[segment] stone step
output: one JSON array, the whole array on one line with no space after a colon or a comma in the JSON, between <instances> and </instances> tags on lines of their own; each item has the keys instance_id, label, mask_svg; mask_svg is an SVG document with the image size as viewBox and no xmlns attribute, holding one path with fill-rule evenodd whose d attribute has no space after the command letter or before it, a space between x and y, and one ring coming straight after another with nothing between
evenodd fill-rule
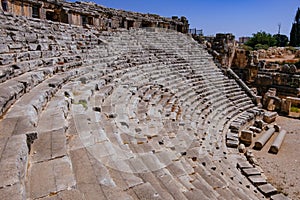
<instances>
[{"instance_id":1,"label":"stone step","mask_svg":"<svg viewBox=\"0 0 300 200\"><path fill-rule=\"evenodd\" d=\"M24 185L24 180L27 174L28 154L27 139L26 135L18 135L16 136L12 136L8 138L4 138L0 139L0 150L1 154L0 161L0 175L1 181L0 188L0 199L26 199L26 191Z\"/></svg>"},{"instance_id":2,"label":"stone step","mask_svg":"<svg viewBox=\"0 0 300 200\"><path fill-rule=\"evenodd\" d=\"M36 163L31 165L29 169L29 175L28 173L29 178L27 186L27 192L28 197L33 199L42 197L47 196L60 191L66 190L75 186L76 183L72 169L71 162L68 157L65 156L63 157L51 160L46 160L42 162ZM47 180L47 182L41 181L42 180Z\"/></svg>"}]
</instances>

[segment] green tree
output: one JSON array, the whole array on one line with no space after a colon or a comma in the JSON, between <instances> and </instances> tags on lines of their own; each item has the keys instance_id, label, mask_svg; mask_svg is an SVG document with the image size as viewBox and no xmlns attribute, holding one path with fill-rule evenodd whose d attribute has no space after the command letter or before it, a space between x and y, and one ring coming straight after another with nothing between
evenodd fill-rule
<instances>
[{"instance_id":1,"label":"green tree","mask_svg":"<svg viewBox=\"0 0 300 200\"><path fill-rule=\"evenodd\" d=\"M285 35L280 34L277 34L273 35L273 36L277 42L276 45L278 47L283 47L287 46L287 45L289 41L287 36Z\"/></svg>"},{"instance_id":2,"label":"green tree","mask_svg":"<svg viewBox=\"0 0 300 200\"><path fill-rule=\"evenodd\" d=\"M277 43L276 39L270 34L263 31L260 31L253 35L246 44L247 45L252 47L253 48L263 46L265 48L267 48L271 46L275 46Z\"/></svg>"}]
</instances>

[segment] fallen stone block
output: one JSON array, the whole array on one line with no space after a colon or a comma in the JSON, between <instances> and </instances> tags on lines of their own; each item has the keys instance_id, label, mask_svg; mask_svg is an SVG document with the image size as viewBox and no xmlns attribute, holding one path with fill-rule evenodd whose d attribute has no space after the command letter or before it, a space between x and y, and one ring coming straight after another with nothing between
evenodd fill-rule
<instances>
[{"instance_id":1,"label":"fallen stone block","mask_svg":"<svg viewBox=\"0 0 300 200\"><path fill-rule=\"evenodd\" d=\"M256 186L260 185L268 183L267 182L265 178L264 178L260 175L252 175L254 176L249 176L248 178L252 184Z\"/></svg>"},{"instance_id":2,"label":"fallen stone block","mask_svg":"<svg viewBox=\"0 0 300 200\"><path fill-rule=\"evenodd\" d=\"M265 114L264 112L263 121L267 123L271 123L275 121L277 116L278 116L277 112L266 112Z\"/></svg>"},{"instance_id":3,"label":"fallen stone block","mask_svg":"<svg viewBox=\"0 0 300 200\"><path fill-rule=\"evenodd\" d=\"M253 168L253 167L248 161L240 159L238 159L237 166L237 168L242 169L249 168Z\"/></svg>"},{"instance_id":4,"label":"fallen stone block","mask_svg":"<svg viewBox=\"0 0 300 200\"><path fill-rule=\"evenodd\" d=\"M226 143L227 147L236 148L237 148L239 144L239 140L238 139L236 140L227 140Z\"/></svg>"},{"instance_id":5,"label":"fallen stone block","mask_svg":"<svg viewBox=\"0 0 300 200\"><path fill-rule=\"evenodd\" d=\"M229 140L238 140L239 138L238 133L233 133L235 132L228 131L228 133L226 135L226 139Z\"/></svg>"},{"instance_id":6,"label":"fallen stone block","mask_svg":"<svg viewBox=\"0 0 300 200\"><path fill-rule=\"evenodd\" d=\"M251 127L250 125L249 130L254 132L257 133L261 133L262 129L252 126Z\"/></svg>"},{"instance_id":7,"label":"fallen stone block","mask_svg":"<svg viewBox=\"0 0 300 200\"><path fill-rule=\"evenodd\" d=\"M254 126L262 130L264 127L265 126L265 122L262 120L256 120L254 124Z\"/></svg>"},{"instance_id":8,"label":"fallen stone block","mask_svg":"<svg viewBox=\"0 0 300 200\"><path fill-rule=\"evenodd\" d=\"M281 193L273 195L272 195L270 199L273 200L290 200L290 198L289 198L283 194Z\"/></svg>"},{"instance_id":9,"label":"fallen stone block","mask_svg":"<svg viewBox=\"0 0 300 200\"><path fill-rule=\"evenodd\" d=\"M268 184L270 183L258 186L259 191L261 191L264 195L268 197L272 195L277 193L277 189L270 184Z\"/></svg>"},{"instance_id":10,"label":"fallen stone block","mask_svg":"<svg viewBox=\"0 0 300 200\"><path fill-rule=\"evenodd\" d=\"M257 168L251 167L253 168L244 168L242 169L242 173L246 175L247 177L250 176L257 175L261 175L261 173Z\"/></svg>"},{"instance_id":11,"label":"fallen stone block","mask_svg":"<svg viewBox=\"0 0 300 200\"><path fill-rule=\"evenodd\" d=\"M253 132L248 130L242 130L241 133L240 137L240 141L246 145L251 145L251 144L253 140Z\"/></svg>"}]
</instances>

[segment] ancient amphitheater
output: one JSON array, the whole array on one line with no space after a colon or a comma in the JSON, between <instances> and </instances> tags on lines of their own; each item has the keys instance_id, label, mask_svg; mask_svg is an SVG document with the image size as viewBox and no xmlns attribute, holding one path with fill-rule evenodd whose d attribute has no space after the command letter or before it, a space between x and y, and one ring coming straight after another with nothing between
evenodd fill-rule
<instances>
[{"instance_id":1,"label":"ancient amphitheater","mask_svg":"<svg viewBox=\"0 0 300 200\"><path fill-rule=\"evenodd\" d=\"M230 128L239 128L260 115L262 111L253 104L251 99L235 80L225 75L214 63L211 57L204 48L192 39L189 35L169 30L153 28L100 31L92 27L84 27L0 13L0 65L0 110L0 199L196 199L286 199L267 182L258 167L252 166L236 148L227 148L226 140L234 146L238 140L234 135L226 135Z\"/></svg>"}]
</instances>

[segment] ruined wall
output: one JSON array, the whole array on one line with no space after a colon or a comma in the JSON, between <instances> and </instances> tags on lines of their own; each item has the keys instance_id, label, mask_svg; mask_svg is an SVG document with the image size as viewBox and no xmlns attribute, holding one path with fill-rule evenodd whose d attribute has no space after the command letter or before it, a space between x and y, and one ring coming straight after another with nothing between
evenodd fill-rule
<instances>
[{"instance_id":1,"label":"ruined wall","mask_svg":"<svg viewBox=\"0 0 300 200\"><path fill-rule=\"evenodd\" d=\"M219 64L224 67L228 67L231 66L232 61L235 54L234 55L236 45L235 38L235 36L230 33L225 34L219 33L212 39L211 44L208 45L212 47L208 47L208 49L214 57Z\"/></svg>"},{"instance_id":2,"label":"ruined wall","mask_svg":"<svg viewBox=\"0 0 300 200\"><path fill-rule=\"evenodd\" d=\"M133 28L152 27L156 27L175 30L183 33L187 33L189 28L188 20L184 17L179 18L177 17L167 18L152 14L144 14L133 12L112 9L103 7L94 3L78 2L73 3L59 0L54 1L50 0L41 0L43 1L35 0L8 0L7 9L2 6L2 10L15 14L15 15L28 17L39 18L43 20L48 20L70 24L84 26L93 26L101 30L106 30L112 28L127 28L125 29Z\"/></svg>"}]
</instances>

